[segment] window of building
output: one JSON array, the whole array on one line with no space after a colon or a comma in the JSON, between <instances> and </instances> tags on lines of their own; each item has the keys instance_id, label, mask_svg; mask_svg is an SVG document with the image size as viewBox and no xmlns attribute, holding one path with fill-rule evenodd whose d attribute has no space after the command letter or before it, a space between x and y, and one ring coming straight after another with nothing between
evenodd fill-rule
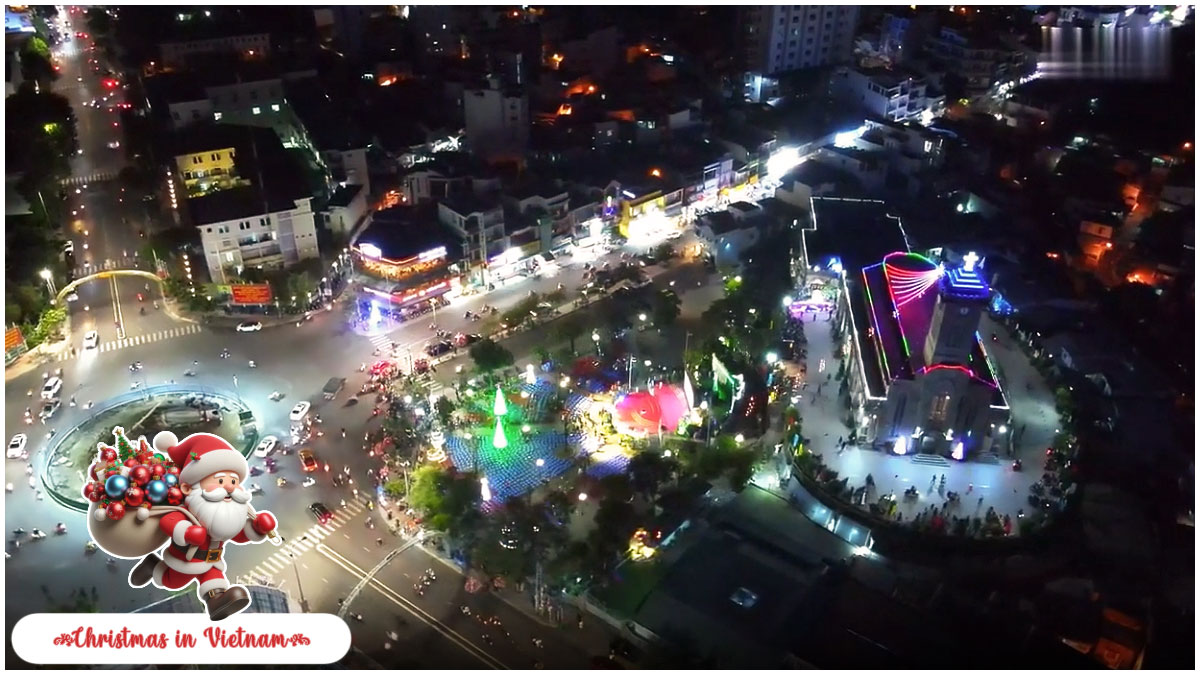
<instances>
[{"instance_id":1,"label":"window of building","mask_svg":"<svg viewBox=\"0 0 1200 675\"><path fill-rule=\"evenodd\" d=\"M273 112L279 112L280 110L280 105L278 104L273 104L272 103L271 108Z\"/></svg>"},{"instance_id":2,"label":"window of building","mask_svg":"<svg viewBox=\"0 0 1200 675\"><path fill-rule=\"evenodd\" d=\"M930 420L939 424L945 422L949 412L951 396L948 394L944 394L935 398L932 403L930 415Z\"/></svg>"},{"instance_id":3,"label":"window of building","mask_svg":"<svg viewBox=\"0 0 1200 675\"><path fill-rule=\"evenodd\" d=\"M255 115L259 115L261 112L261 108L257 106L256 106L252 108L252 114Z\"/></svg>"},{"instance_id":4,"label":"window of building","mask_svg":"<svg viewBox=\"0 0 1200 675\"><path fill-rule=\"evenodd\" d=\"M219 112L214 112L214 121L219 121L223 118L223 113Z\"/></svg>"}]
</instances>

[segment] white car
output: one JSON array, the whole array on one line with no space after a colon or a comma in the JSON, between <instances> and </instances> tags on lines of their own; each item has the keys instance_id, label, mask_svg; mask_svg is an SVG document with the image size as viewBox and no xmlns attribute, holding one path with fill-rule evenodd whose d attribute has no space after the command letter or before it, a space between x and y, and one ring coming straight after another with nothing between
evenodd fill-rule
<instances>
[{"instance_id":1,"label":"white car","mask_svg":"<svg viewBox=\"0 0 1200 675\"><path fill-rule=\"evenodd\" d=\"M292 422L304 422L311 407L311 404L307 401L301 401L296 404L291 411L289 417Z\"/></svg>"},{"instance_id":2,"label":"white car","mask_svg":"<svg viewBox=\"0 0 1200 675\"><path fill-rule=\"evenodd\" d=\"M93 330L85 333L83 340L83 349L86 351L95 350L98 346L98 332Z\"/></svg>"},{"instance_id":3,"label":"white car","mask_svg":"<svg viewBox=\"0 0 1200 675\"><path fill-rule=\"evenodd\" d=\"M261 330L262 326L261 322L255 321L246 321L238 324L236 328L237 332L255 332Z\"/></svg>"},{"instance_id":4,"label":"white car","mask_svg":"<svg viewBox=\"0 0 1200 675\"><path fill-rule=\"evenodd\" d=\"M20 433L13 436L7 448L6 457L12 459L21 458L24 454L27 442L27 437L25 433Z\"/></svg>"},{"instance_id":5,"label":"white car","mask_svg":"<svg viewBox=\"0 0 1200 675\"><path fill-rule=\"evenodd\" d=\"M278 443L277 437L273 436L265 436L257 446L254 452L255 456L260 458L264 458L270 455L275 449Z\"/></svg>"},{"instance_id":6,"label":"white car","mask_svg":"<svg viewBox=\"0 0 1200 675\"><path fill-rule=\"evenodd\" d=\"M112 141L107 144L108 149L118 149L120 146L120 142L118 141Z\"/></svg>"},{"instance_id":7,"label":"white car","mask_svg":"<svg viewBox=\"0 0 1200 675\"><path fill-rule=\"evenodd\" d=\"M48 419L54 416L54 415L59 409L61 405L61 401L57 399L43 402L43 404L39 416L43 419Z\"/></svg>"}]
</instances>

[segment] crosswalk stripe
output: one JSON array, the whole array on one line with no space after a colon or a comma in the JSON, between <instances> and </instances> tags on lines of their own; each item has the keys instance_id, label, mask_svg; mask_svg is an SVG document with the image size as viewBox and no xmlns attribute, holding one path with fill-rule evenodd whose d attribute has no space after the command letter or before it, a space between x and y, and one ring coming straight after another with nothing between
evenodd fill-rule
<instances>
[{"instance_id":1,"label":"crosswalk stripe","mask_svg":"<svg viewBox=\"0 0 1200 675\"><path fill-rule=\"evenodd\" d=\"M152 343L163 340L176 338L201 332L201 327L194 324L160 330L153 333L131 336L101 343L98 347L98 352L107 352L114 351L128 347ZM69 354L62 357L58 361L66 361L72 358Z\"/></svg>"},{"instance_id":2,"label":"crosswalk stripe","mask_svg":"<svg viewBox=\"0 0 1200 675\"><path fill-rule=\"evenodd\" d=\"M272 562L272 560L268 560L263 562L261 566L267 570L271 573L278 572L280 568L275 566Z\"/></svg>"}]
</instances>

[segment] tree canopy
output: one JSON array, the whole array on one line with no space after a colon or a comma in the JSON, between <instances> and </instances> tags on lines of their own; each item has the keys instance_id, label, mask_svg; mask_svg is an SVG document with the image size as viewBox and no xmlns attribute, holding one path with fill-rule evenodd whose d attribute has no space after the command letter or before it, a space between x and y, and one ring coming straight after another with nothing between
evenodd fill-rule
<instances>
[{"instance_id":1,"label":"tree canopy","mask_svg":"<svg viewBox=\"0 0 1200 675\"><path fill-rule=\"evenodd\" d=\"M495 341L485 338L475 343L469 350L469 354L478 369L485 374L493 371L511 366L514 362L513 354L507 349Z\"/></svg>"}]
</instances>

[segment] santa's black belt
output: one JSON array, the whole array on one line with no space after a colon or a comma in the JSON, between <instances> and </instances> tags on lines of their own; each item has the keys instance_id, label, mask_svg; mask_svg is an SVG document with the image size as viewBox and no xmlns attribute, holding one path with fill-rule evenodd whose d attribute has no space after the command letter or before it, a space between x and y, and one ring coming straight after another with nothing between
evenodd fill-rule
<instances>
[{"instance_id":1,"label":"santa's black belt","mask_svg":"<svg viewBox=\"0 0 1200 675\"><path fill-rule=\"evenodd\" d=\"M173 549L178 552L182 558L189 562L220 562L223 548L207 549L198 549L193 556L189 557L186 549L175 544L172 544Z\"/></svg>"}]
</instances>

